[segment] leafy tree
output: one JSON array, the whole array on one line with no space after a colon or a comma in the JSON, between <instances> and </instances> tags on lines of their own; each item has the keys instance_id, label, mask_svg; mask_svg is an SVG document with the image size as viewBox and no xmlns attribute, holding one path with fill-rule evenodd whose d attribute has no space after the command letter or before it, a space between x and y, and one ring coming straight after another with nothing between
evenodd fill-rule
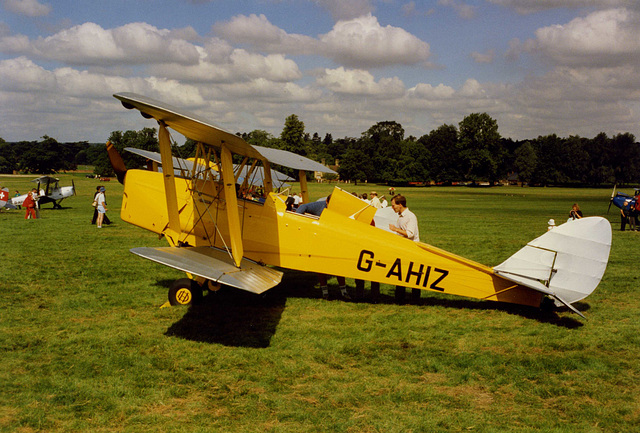
<instances>
[{"instance_id":1,"label":"leafy tree","mask_svg":"<svg viewBox=\"0 0 640 433\"><path fill-rule=\"evenodd\" d=\"M0 173L5 173L9 174L13 173L13 169L17 169L17 161L15 156L14 145L7 143L4 139L0 138Z\"/></svg>"},{"instance_id":2,"label":"leafy tree","mask_svg":"<svg viewBox=\"0 0 640 433\"><path fill-rule=\"evenodd\" d=\"M262 130L254 130L247 134L243 134L243 139L252 145L257 145L265 147L270 147L269 144L274 138L271 134L266 131Z\"/></svg>"},{"instance_id":3,"label":"leafy tree","mask_svg":"<svg viewBox=\"0 0 640 433\"><path fill-rule=\"evenodd\" d=\"M595 185L603 183L612 183L615 181L613 168L609 163L608 153L610 148L610 140L604 132L600 132L597 136L590 140L587 140L584 148L589 157L587 171L587 178L589 183Z\"/></svg>"},{"instance_id":4,"label":"leafy tree","mask_svg":"<svg viewBox=\"0 0 640 433\"><path fill-rule=\"evenodd\" d=\"M61 170L70 170L75 169L75 163L65 160L64 151L60 144L54 139L45 135L39 143L33 141L32 145L26 147L19 160L19 165L23 171L28 173L49 174L53 174Z\"/></svg>"},{"instance_id":5,"label":"leafy tree","mask_svg":"<svg viewBox=\"0 0 640 433\"><path fill-rule=\"evenodd\" d=\"M505 153L502 147L497 122L486 113L474 113L465 117L459 124L459 134L458 149L461 161L461 166L466 178L474 181L481 180L497 181L499 174L498 170L501 165Z\"/></svg>"},{"instance_id":6,"label":"leafy tree","mask_svg":"<svg viewBox=\"0 0 640 433\"><path fill-rule=\"evenodd\" d=\"M402 142L404 138L404 130L400 124L394 121L383 121L377 123L362 134L361 143L362 149L367 156L372 161L374 169L367 173L367 179L373 182L377 182L381 181L386 182L396 179L399 175L400 159L402 148Z\"/></svg>"},{"instance_id":7,"label":"leafy tree","mask_svg":"<svg viewBox=\"0 0 640 433\"><path fill-rule=\"evenodd\" d=\"M564 140L564 144L562 147L563 157L561 160L561 166L560 170L566 176L568 181L583 183L587 183L589 179L588 172L590 155L589 155L585 148L585 143L586 139L581 138L577 136L572 136Z\"/></svg>"},{"instance_id":8,"label":"leafy tree","mask_svg":"<svg viewBox=\"0 0 640 433\"><path fill-rule=\"evenodd\" d=\"M338 171L340 179L357 181L366 179L367 177L366 173L364 169L363 162L368 160L367 156L362 151L362 150L356 147L349 147L340 161L340 165Z\"/></svg>"},{"instance_id":9,"label":"leafy tree","mask_svg":"<svg viewBox=\"0 0 640 433\"><path fill-rule=\"evenodd\" d=\"M635 137L628 132L623 134L618 134L611 139L610 163L614 170L614 176L616 184L626 184L640 180L640 144L635 142Z\"/></svg>"},{"instance_id":10,"label":"leafy tree","mask_svg":"<svg viewBox=\"0 0 640 433\"><path fill-rule=\"evenodd\" d=\"M401 145L401 153L399 160L397 176L394 180L403 182L418 181L425 181L429 180L428 162L430 158L430 153L425 147L423 143L414 139L404 140Z\"/></svg>"},{"instance_id":11,"label":"leafy tree","mask_svg":"<svg viewBox=\"0 0 640 433\"><path fill-rule=\"evenodd\" d=\"M158 142L156 136L156 130L153 128L144 128L139 131L128 130L124 134L120 131L113 131L110 135L109 140L120 154L127 168L141 168L148 163L145 159L137 155L124 151L124 147L132 147L155 152L159 152ZM101 148L98 158L94 163L94 173L103 176L113 176L114 174L105 148Z\"/></svg>"},{"instance_id":12,"label":"leafy tree","mask_svg":"<svg viewBox=\"0 0 640 433\"><path fill-rule=\"evenodd\" d=\"M556 135L552 134L547 136L541 136L532 142L536 150L538 161L535 171L532 177L532 183L545 185L562 183L567 181L567 177L561 172L563 153L562 148L563 140Z\"/></svg>"},{"instance_id":13,"label":"leafy tree","mask_svg":"<svg viewBox=\"0 0 640 433\"><path fill-rule=\"evenodd\" d=\"M519 179L523 182L530 183L537 166L537 156L535 148L529 141L525 141L515 152L515 158L514 167L518 174Z\"/></svg>"},{"instance_id":14,"label":"leafy tree","mask_svg":"<svg viewBox=\"0 0 640 433\"><path fill-rule=\"evenodd\" d=\"M305 146L305 134L304 130L305 126L303 122L299 120L295 113L286 118L284 127L281 135L281 139L284 146L284 150L290 151L302 155L306 155Z\"/></svg>"},{"instance_id":15,"label":"leafy tree","mask_svg":"<svg viewBox=\"0 0 640 433\"><path fill-rule=\"evenodd\" d=\"M419 140L430 154L429 160L426 162L431 178L440 182L453 182L461 179L461 175L459 171L459 162L457 154L455 150L457 143L457 128L453 125L447 125L445 124L432 131L428 134L420 138Z\"/></svg>"}]
</instances>

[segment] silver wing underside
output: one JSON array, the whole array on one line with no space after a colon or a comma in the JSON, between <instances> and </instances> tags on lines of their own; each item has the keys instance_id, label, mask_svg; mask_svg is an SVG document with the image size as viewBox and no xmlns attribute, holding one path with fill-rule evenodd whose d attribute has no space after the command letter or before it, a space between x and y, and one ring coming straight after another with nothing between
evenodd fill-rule
<instances>
[{"instance_id":1,"label":"silver wing underside","mask_svg":"<svg viewBox=\"0 0 640 433\"><path fill-rule=\"evenodd\" d=\"M260 294L280 283L283 273L247 259L242 259L241 268L237 268L234 264L233 259L226 251L211 247L162 247L156 248L144 247L130 249L130 251L139 256L184 272L240 289L248 291L256 294Z\"/></svg>"}]
</instances>

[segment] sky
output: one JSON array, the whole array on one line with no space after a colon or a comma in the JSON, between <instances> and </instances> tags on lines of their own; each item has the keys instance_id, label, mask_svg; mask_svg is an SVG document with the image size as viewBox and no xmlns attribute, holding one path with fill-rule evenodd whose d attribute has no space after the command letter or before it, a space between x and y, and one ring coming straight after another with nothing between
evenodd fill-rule
<instances>
[{"instance_id":1,"label":"sky","mask_svg":"<svg viewBox=\"0 0 640 433\"><path fill-rule=\"evenodd\" d=\"M333 138L357 137L380 121L397 121L408 135L419 137L445 124L457 126L470 113L487 113L497 121L501 136L519 140L551 134L592 138L602 131L609 135L629 132L640 138L640 0L108 0L0 0L0 137L7 141L40 140L45 134L61 142L105 142L112 131L136 130L157 125L122 107L112 94L130 91L192 111L231 132L249 132L259 128L279 137L287 116L296 114L308 133L331 134ZM174 133L177 143L185 139Z\"/></svg>"}]
</instances>

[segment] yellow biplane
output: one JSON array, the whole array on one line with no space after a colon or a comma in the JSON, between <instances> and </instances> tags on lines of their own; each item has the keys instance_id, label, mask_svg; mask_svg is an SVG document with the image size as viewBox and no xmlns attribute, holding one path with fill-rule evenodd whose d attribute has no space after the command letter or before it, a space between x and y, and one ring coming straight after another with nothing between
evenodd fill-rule
<instances>
[{"instance_id":1,"label":"yellow biplane","mask_svg":"<svg viewBox=\"0 0 640 433\"><path fill-rule=\"evenodd\" d=\"M598 217L585 218L564 224L535 239L500 265L491 268L424 243L415 242L370 224L376 217L376 209L340 188L334 189L327 207L319 217L287 211L286 195L274 191L274 177L280 182L287 180L272 169L272 164L297 170L303 201L309 202L306 171L332 171L314 161L286 151L250 145L239 137L216 126L194 114L138 94L122 93L114 95L127 109L138 109L145 118L153 118L158 122L161 172L155 162L152 170L127 170L114 146L107 142L109 157L124 190L121 216L123 220L165 237L170 246L159 248L133 248L134 254L187 273L188 278L177 280L168 292L171 304L189 304L207 289L212 290L227 285L258 294L270 289L282 280L281 268L344 276L350 278L487 300L506 302L537 307L545 296L583 316L572 304L588 296L600 282L607 265L611 243L611 229L608 221ZM170 128L197 142L196 158L189 162L172 156ZM262 200L246 199L240 193L258 172L264 194ZM233 164L233 154L241 156L242 164Z\"/></svg>"}]
</instances>

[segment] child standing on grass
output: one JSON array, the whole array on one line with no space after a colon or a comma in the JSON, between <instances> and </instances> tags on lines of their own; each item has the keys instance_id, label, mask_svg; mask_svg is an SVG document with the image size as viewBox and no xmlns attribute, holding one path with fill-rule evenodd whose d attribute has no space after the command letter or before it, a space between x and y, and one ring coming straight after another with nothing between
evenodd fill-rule
<instances>
[{"instance_id":1,"label":"child standing on grass","mask_svg":"<svg viewBox=\"0 0 640 433\"><path fill-rule=\"evenodd\" d=\"M106 211L107 211L105 197L105 187L101 187L98 194L97 194L95 199L97 203L96 207L98 212L98 216L96 222L97 227L98 229L102 228L102 223L104 219Z\"/></svg>"}]
</instances>

